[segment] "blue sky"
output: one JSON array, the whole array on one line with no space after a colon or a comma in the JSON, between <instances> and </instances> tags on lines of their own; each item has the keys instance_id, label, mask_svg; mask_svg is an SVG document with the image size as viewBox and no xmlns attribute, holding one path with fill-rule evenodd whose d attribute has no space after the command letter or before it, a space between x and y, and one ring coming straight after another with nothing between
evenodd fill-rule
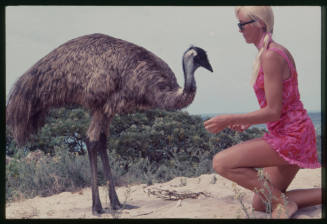
<instances>
[{"instance_id":1,"label":"blue sky","mask_svg":"<svg viewBox=\"0 0 327 224\"><path fill-rule=\"evenodd\" d=\"M252 65L258 49L246 43L236 27L237 20L234 14L234 7L222 6L209 7L201 6L162 6L158 7L142 6L26 6L11 6L6 8L6 93L8 93L14 82L29 68L41 58L62 43L79 36L92 33L103 33L141 45L165 60L174 72L180 85L184 85L181 62L184 51L191 45L199 46L207 51L214 73L201 69L196 71L197 94L192 104L185 110L192 114L249 112L259 109L257 101L250 83ZM307 111L321 111L321 12L319 6L274 6L275 23L273 39L288 48L295 60L298 73L299 87L302 101Z\"/></svg>"}]
</instances>

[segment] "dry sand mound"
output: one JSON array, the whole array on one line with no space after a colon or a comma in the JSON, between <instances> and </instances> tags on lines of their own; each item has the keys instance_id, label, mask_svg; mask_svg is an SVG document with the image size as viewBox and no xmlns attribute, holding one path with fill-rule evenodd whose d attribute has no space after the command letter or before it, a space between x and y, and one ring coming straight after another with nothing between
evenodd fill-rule
<instances>
[{"instance_id":1,"label":"dry sand mound","mask_svg":"<svg viewBox=\"0 0 327 224\"><path fill-rule=\"evenodd\" d=\"M63 218L163 218L204 218L208 219L231 218L246 218L239 201L234 199L234 194L232 184L233 183L215 174L209 174L194 178L178 177L168 182L148 186L143 184L126 187L117 187L117 192L121 202L124 203L125 208L114 213L106 213L99 216L92 215L91 206L92 201L90 188L86 188L76 193L66 192L48 197L37 197L19 202L7 203L6 208L6 219L35 218L48 218L52 219ZM317 187L321 187L321 169L305 169L299 171L289 189L299 189ZM298 219L313 218L321 218L322 207L320 205L299 210L293 217ZM252 192L239 187L240 191L244 193L244 202L247 207L251 207ZM103 207L108 207L108 196L105 187L100 187L100 196L102 201ZM248 209L252 218L267 218L267 214L260 212L252 212Z\"/></svg>"}]
</instances>

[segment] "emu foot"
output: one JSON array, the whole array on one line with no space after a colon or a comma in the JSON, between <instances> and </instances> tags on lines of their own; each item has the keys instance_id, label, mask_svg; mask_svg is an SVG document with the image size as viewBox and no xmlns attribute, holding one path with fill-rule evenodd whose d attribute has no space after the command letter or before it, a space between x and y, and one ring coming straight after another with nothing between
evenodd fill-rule
<instances>
[{"instance_id":1,"label":"emu foot","mask_svg":"<svg viewBox=\"0 0 327 224\"><path fill-rule=\"evenodd\" d=\"M117 194L112 184L111 187L109 189L109 196L111 209L116 210L118 210L122 208L123 207L119 201Z\"/></svg>"},{"instance_id":2,"label":"emu foot","mask_svg":"<svg viewBox=\"0 0 327 224\"><path fill-rule=\"evenodd\" d=\"M101 214L103 214L105 212L102 207L101 202L100 204L96 204L92 206L92 214L98 216Z\"/></svg>"},{"instance_id":3,"label":"emu foot","mask_svg":"<svg viewBox=\"0 0 327 224\"><path fill-rule=\"evenodd\" d=\"M96 209L92 208L92 214L96 216L100 216L101 214L105 213L105 209L104 211L101 207L101 209Z\"/></svg>"},{"instance_id":4,"label":"emu foot","mask_svg":"<svg viewBox=\"0 0 327 224\"><path fill-rule=\"evenodd\" d=\"M115 200L111 200L110 205L111 209L114 210L118 210L122 208L123 207L119 201L118 198Z\"/></svg>"},{"instance_id":5,"label":"emu foot","mask_svg":"<svg viewBox=\"0 0 327 224\"><path fill-rule=\"evenodd\" d=\"M93 210L92 208L92 213L94 216L98 216L98 217L105 213L105 209L104 211L103 209L98 211L97 210Z\"/></svg>"}]
</instances>

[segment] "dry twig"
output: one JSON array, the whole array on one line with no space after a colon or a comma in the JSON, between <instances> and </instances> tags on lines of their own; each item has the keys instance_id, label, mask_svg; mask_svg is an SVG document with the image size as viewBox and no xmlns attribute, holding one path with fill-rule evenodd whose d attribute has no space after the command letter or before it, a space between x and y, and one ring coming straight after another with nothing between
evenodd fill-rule
<instances>
[{"instance_id":1,"label":"dry twig","mask_svg":"<svg viewBox=\"0 0 327 224\"><path fill-rule=\"evenodd\" d=\"M155 196L159 198L161 198L165 200L173 200L173 201L186 199L189 198L196 199L201 195L205 196L206 197L210 197L212 196L208 193L202 192L178 192L174 190L161 189L155 188L149 188L148 190L147 188L147 193Z\"/></svg>"}]
</instances>

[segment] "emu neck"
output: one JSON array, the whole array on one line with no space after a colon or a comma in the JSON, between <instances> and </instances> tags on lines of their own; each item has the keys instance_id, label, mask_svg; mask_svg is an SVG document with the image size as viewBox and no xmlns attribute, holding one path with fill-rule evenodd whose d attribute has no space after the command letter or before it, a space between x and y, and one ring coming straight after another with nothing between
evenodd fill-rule
<instances>
[{"instance_id":1,"label":"emu neck","mask_svg":"<svg viewBox=\"0 0 327 224\"><path fill-rule=\"evenodd\" d=\"M195 65L194 67L193 60L190 58L184 58L183 61L183 68L185 81L184 86L184 92L188 93L191 92L195 92L196 90L196 85L194 77L194 73L197 67Z\"/></svg>"}]
</instances>

